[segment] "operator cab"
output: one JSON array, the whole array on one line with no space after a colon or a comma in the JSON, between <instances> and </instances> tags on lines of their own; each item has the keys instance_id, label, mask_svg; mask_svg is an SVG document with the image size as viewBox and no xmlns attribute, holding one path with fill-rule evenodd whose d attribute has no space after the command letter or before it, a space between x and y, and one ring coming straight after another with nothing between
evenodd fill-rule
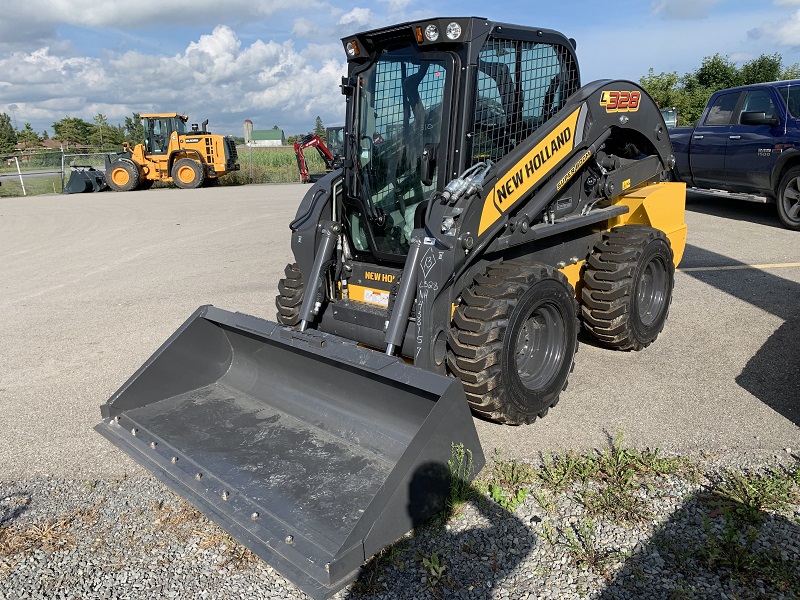
<instances>
[{"instance_id":1,"label":"operator cab","mask_svg":"<svg viewBox=\"0 0 800 600\"><path fill-rule=\"evenodd\" d=\"M169 114L155 114L141 115L144 132L144 143L147 154L166 154L169 149L169 144L171 133L176 132L180 135L186 133L186 124L188 117L184 115L179 115L175 113Z\"/></svg>"},{"instance_id":2,"label":"operator cab","mask_svg":"<svg viewBox=\"0 0 800 600\"><path fill-rule=\"evenodd\" d=\"M343 92L347 97L344 190L344 224L348 239L359 259L399 264L405 261L412 230L422 225L429 198L465 169L485 160L498 161L560 110L567 98L581 86L573 42L554 31L499 24L474 17L423 21L359 34L342 40L348 56L349 74L343 82Z\"/></svg>"}]
</instances>

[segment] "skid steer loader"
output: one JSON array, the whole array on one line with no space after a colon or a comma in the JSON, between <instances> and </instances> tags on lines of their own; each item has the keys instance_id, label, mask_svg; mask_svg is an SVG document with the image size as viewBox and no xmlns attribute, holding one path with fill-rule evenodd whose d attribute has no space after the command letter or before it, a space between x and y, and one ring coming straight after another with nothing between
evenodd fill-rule
<instances>
[{"instance_id":1,"label":"skid steer loader","mask_svg":"<svg viewBox=\"0 0 800 600\"><path fill-rule=\"evenodd\" d=\"M214 135L207 131L207 119L200 127L194 123L188 131L186 124L189 117L175 113L141 114L145 142L131 147L126 141L123 151L112 158L107 155L105 176L108 186L115 191L125 191L149 189L156 181L172 182L180 189L192 189L213 183L221 176L240 169L235 142L231 136Z\"/></svg>"},{"instance_id":2,"label":"skid steer loader","mask_svg":"<svg viewBox=\"0 0 800 600\"><path fill-rule=\"evenodd\" d=\"M453 444L472 452L476 470L485 462L470 413L508 424L530 424L556 404L573 367L580 323L603 343L622 350L638 350L650 344L662 330L671 299L674 271L685 247L685 186L661 181L673 164L669 137L657 105L632 82L605 80L581 86L574 42L554 31L492 22L475 17L415 21L344 38L349 70L342 83L346 106L344 166L315 183L304 198L290 227L293 258L279 284L277 323L202 306L103 407L99 430L314 598L328 597L354 578L362 562L442 507L447 497Z\"/></svg>"}]
</instances>

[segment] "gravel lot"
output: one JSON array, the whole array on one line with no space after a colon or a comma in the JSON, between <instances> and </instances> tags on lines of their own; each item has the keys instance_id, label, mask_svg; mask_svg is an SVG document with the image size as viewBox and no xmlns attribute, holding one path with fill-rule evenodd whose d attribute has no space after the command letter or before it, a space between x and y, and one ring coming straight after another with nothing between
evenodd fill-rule
<instances>
[{"instance_id":1,"label":"gravel lot","mask_svg":"<svg viewBox=\"0 0 800 600\"><path fill-rule=\"evenodd\" d=\"M94 432L100 406L199 305L207 303L272 319L277 280L290 257L288 224L306 187L288 185L114 194L0 199L0 307L4 312L0 364L0 527L37 533L28 552L0 554L0 598L47 597L216 597L291 598L303 596L265 564L253 559ZM653 346L640 353L609 352L582 338L575 371L557 409L532 427L513 428L475 422L487 455L501 447L507 460L540 461L542 451L605 447L613 433L623 430L627 444L691 456L712 470L728 466L752 468L792 461L800 446L800 234L783 230L769 206L690 195L688 206L689 246L679 272L668 327ZM554 495L551 511L530 497L512 514L488 502L470 505L445 528L433 526L397 546L356 588L343 591L340 597L597 598L798 596L754 580L743 588L714 571L683 568L669 552L676 538L689 548L725 526L702 501L704 485L669 476L641 488L654 513L644 524L621 525L599 518L591 538L611 557L600 571L579 565L568 551L567 530L580 532L586 509L571 492ZM752 545L777 548L798 565L798 507L771 513ZM446 566L446 577L434 585L421 559L436 553ZM549 543L549 526L562 533Z\"/></svg>"}]
</instances>

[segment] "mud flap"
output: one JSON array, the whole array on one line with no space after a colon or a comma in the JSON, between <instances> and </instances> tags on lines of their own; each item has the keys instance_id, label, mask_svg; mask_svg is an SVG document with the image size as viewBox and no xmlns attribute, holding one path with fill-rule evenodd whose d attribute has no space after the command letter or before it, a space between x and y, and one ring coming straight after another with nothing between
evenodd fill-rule
<instances>
[{"instance_id":1,"label":"mud flap","mask_svg":"<svg viewBox=\"0 0 800 600\"><path fill-rule=\"evenodd\" d=\"M108 189L105 178L104 172L93 167L89 166L72 166L70 177L62 190L62 194L87 193L102 191Z\"/></svg>"},{"instance_id":2,"label":"mud flap","mask_svg":"<svg viewBox=\"0 0 800 600\"><path fill-rule=\"evenodd\" d=\"M473 453L474 474L484 465L484 458L460 380L434 374L336 336L315 331L301 333L262 319L203 306L100 408L104 419L97 430L310 596L325 599L355 579L363 562L444 508L449 491L451 444L462 444Z\"/></svg>"}]
</instances>

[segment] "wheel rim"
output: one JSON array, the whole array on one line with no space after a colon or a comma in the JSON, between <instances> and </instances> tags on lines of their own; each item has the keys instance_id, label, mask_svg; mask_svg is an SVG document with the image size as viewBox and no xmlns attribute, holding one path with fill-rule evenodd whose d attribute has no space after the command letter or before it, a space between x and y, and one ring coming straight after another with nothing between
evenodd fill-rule
<instances>
[{"instance_id":1,"label":"wheel rim","mask_svg":"<svg viewBox=\"0 0 800 600\"><path fill-rule=\"evenodd\" d=\"M519 332L516 343L515 356L517 372L523 385L530 390L538 389L545 386L557 373L561 365L565 351L566 341L566 328L562 314L554 304L547 303L539 306L534 309Z\"/></svg>"},{"instance_id":2,"label":"wheel rim","mask_svg":"<svg viewBox=\"0 0 800 600\"><path fill-rule=\"evenodd\" d=\"M649 326L656 322L664 304L667 292L667 276L665 266L658 260L654 259L647 263L638 282L637 299L637 312L640 322L645 326Z\"/></svg>"},{"instance_id":3,"label":"wheel rim","mask_svg":"<svg viewBox=\"0 0 800 600\"><path fill-rule=\"evenodd\" d=\"M130 175L124 168L118 168L113 171L111 176L112 180L115 184L119 186L123 186L127 184L130 180Z\"/></svg>"},{"instance_id":4,"label":"wheel rim","mask_svg":"<svg viewBox=\"0 0 800 600\"><path fill-rule=\"evenodd\" d=\"M193 168L187 165L179 167L178 172L178 177L180 181L187 184L193 182L195 178L195 173Z\"/></svg>"},{"instance_id":5,"label":"wheel rim","mask_svg":"<svg viewBox=\"0 0 800 600\"><path fill-rule=\"evenodd\" d=\"M781 200L784 212L788 218L794 222L800 223L800 178L794 178L789 182L784 190L783 196Z\"/></svg>"}]
</instances>

